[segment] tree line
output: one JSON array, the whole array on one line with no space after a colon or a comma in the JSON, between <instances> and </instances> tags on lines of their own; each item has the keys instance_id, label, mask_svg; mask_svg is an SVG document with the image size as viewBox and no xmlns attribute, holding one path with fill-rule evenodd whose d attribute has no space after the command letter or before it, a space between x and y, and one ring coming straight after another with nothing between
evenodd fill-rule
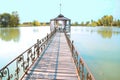
<instances>
[{"instance_id":1,"label":"tree line","mask_svg":"<svg viewBox=\"0 0 120 80\"><path fill-rule=\"evenodd\" d=\"M49 26L51 24L48 22L40 22L37 20L35 20L31 22L24 22L19 26Z\"/></svg>"},{"instance_id":2,"label":"tree line","mask_svg":"<svg viewBox=\"0 0 120 80\"><path fill-rule=\"evenodd\" d=\"M71 25L76 26L119 26L120 28L120 20L118 19L119 20L114 19L112 15L106 15L96 21L93 20L85 22L81 22L80 24L77 22L76 22Z\"/></svg>"},{"instance_id":3,"label":"tree line","mask_svg":"<svg viewBox=\"0 0 120 80\"><path fill-rule=\"evenodd\" d=\"M10 15L10 13L6 13L0 14L0 27L17 27L19 24L19 16L16 10L14 13L13 11Z\"/></svg>"}]
</instances>

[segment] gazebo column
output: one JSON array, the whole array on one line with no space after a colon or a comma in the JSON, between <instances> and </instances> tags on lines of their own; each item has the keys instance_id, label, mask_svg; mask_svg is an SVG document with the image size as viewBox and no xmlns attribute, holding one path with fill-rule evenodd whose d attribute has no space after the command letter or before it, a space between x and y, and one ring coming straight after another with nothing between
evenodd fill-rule
<instances>
[{"instance_id":1,"label":"gazebo column","mask_svg":"<svg viewBox=\"0 0 120 80\"><path fill-rule=\"evenodd\" d=\"M53 31L55 27L54 22L54 20L50 20L50 30Z\"/></svg>"},{"instance_id":2,"label":"gazebo column","mask_svg":"<svg viewBox=\"0 0 120 80\"><path fill-rule=\"evenodd\" d=\"M66 28L66 24L64 19L63 21L63 30L67 29Z\"/></svg>"},{"instance_id":3,"label":"gazebo column","mask_svg":"<svg viewBox=\"0 0 120 80\"><path fill-rule=\"evenodd\" d=\"M57 20L53 20L55 21L54 24L55 28L57 29L58 28L58 24Z\"/></svg>"},{"instance_id":4,"label":"gazebo column","mask_svg":"<svg viewBox=\"0 0 120 80\"><path fill-rule=\"evenodd\" d=\"M69 20L69 26L68 24L69 28L69 32L71 32L71 20Z\"/></svg>"}]
</instances>

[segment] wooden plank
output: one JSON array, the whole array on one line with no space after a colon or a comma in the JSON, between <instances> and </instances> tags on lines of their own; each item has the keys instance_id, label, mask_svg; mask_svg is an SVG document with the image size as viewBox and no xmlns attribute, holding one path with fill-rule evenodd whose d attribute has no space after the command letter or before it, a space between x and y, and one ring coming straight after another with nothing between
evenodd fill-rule
<instances>
[{"instance_id":1,"label":"wooden plank","mask_svg":"<svg viewBox=\"0 0 120 80\"><path fill-rule=\"evenodd\" d=\"M51 80L49 79L62 80L79 80L78 77L77 73L76 72L76 68L72 58L71 52L67 43L64 33L60 33L58 31L50 44L44 54L41 58L42 59L38 59L35 63L30 69L28 72L29 73L25 75L23 79L24 80L30 80L28 79L33 80L31 79L38 80L49 80L47 79Z\"/></svg>"}]
</instances>

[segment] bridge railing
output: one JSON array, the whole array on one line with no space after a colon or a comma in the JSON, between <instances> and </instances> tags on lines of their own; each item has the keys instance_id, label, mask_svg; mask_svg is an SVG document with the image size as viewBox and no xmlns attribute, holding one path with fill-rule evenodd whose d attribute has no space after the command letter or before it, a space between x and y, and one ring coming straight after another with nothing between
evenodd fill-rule
<instances>
[{"instance_id":1,"label":"bridge railing","mask_svg":"<svg viewBox=\"0 0 120 80\"><path fill-rule=\"evenodd\" d=\"M47 36L40 40L38 38L37 42L38 43L36 43L21 54L5 66L1 69L0 70L0 80L20 80L26 73L27 75L27 73L30 68L38 58L44 50L46 48L47 44L49 41L50 38L51 40L51 37L55 34L56 30L55 30L49 34L47 34ZM10 55L5 55L8 56Z\"/></svg>"},{"instance_id":2,"label":"bridge railing","mask_svg":"<svg viewBox=\"0 0 120 80\"><path fill-rule=\"evenodd\" d=\"M77 71L81 80L95 80L94 76L93 75L87 65L83 58L80 56L79 57L79 53L76 49L73 43L73 40L72 43L69 37L68 37L66 33L65 33L68 44L71 50L73 59L77 69Z\"/></svg>"}]
</instances>

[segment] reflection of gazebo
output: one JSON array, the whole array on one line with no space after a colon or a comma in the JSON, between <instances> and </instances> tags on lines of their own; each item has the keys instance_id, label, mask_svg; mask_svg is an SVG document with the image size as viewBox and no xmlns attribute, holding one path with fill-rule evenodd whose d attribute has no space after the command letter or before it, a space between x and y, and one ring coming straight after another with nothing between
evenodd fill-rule
<instances>
[{"instance_id":1,"label":"reflection of gazebo","mask_svg":"<svg viewBox=\"0 0 120 80\"><path fill-rule=\"evenodd\" d=\"M52 32L55 28L56 29L62 32L64 31L69 34L70 34L71 28L71 20L65 17L61 14L60 14L55 18L50 20L50 29Z\"/></svg>"}]
</instances>

